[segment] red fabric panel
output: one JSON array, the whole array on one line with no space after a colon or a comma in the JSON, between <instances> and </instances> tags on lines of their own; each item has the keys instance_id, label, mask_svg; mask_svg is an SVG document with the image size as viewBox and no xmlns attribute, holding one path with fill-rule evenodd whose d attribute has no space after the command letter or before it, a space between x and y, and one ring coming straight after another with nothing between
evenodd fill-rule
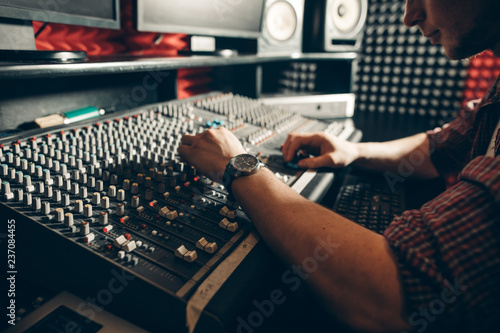
<instances>
[{"instance_id":1,"label":"red fabric panel","mask_svg":"<svg viewBox=\"0 0 500 333\"><path fill-rule=\"evenodd\" d=\"M177 56L179 50L188 48L188 35L175 33L167 33L143 32L137 31L134 25L135 17L134 8L132 0L120 0L121 30L104 29L89 27L50 23L43 29L36 39L36 46L38 50L77 50L86 51L89 56L114 55L120 54L158 56L160 57ZM178 77L178 98L185 98L198 93L210 91L210 84L212 80L207 74L212 70L208 68L180 69ZM37 32L43 26L43 22L33 22L34 31Z\"/></svg>"},{"instance_id":2,"label":"red fabric panel","mask_svg":"<svg viewBox=\"0 0 500 333\"><path fill-rule=\"evenodd\" d=\"M486 51L470 60L470 65L468 71L465 85L464 98L464 106L468 101L480 98L488 91L494 81L500 74L500 59L495 57L490 51Z\"/></svg>"}]
</instances>

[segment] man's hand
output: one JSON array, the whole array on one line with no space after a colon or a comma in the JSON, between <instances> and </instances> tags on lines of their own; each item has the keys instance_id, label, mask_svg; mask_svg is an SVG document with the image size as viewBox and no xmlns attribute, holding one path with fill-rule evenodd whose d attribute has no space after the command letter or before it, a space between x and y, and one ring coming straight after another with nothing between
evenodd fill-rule
<instances>
[{"instance_id":1,"label":"man's hand","mask_svg":"<svg viewBox=\"0 0 500 333\"><path fill-rule=\"evenodd\" d=\"M315 157L303 159L299 161L298 166L302 168L334 167L335 168L347 166L357 159L359 154L356 144L346 141L340 139L322 132L308 134L298 133L290 133L282 148L282 153L285 161L288 162L292 160L299 149L305 150L309 154L315 155Z\"/></svg>"},{"instance_id":2,"label":"man's hand","mask_svg":"<svg viewBox=\"0 0 500 333\"><path fill-rule=\"evenodd\" d=\"M226 164L236 155L246 152L238 139L228 130L223 127L218 129L210 129L195 136L191 135L184 135L181 140L181 144L178 149L181 159L186 162L195 167L199 172L217 182L222 182L222 178L225 170Z\"/></svg>"}]
</instances>

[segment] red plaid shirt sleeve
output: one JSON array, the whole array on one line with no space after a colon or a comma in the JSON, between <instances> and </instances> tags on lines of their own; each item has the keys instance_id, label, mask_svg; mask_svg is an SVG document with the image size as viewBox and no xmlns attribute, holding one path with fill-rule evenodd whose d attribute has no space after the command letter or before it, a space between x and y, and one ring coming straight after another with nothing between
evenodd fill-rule
<instances>
[{"instance_id":1,"label":"red plaid shirt sleeve","mask_svg":"<svg viewBox=\"0 0 500 333\"><path fill-rule=\"evenodd\" d=\"M410 325L418 332L496 332L500 326L500 152L497 146L495 157L484 157L500 117L500 76L490 91L480 103L464 108L455 120L439 129L427 132L430 144L431 158L436 168L442 175L452 174L460 176L456 184L417 210L410 210L395 218L384 234L395 254L400 270Z\"/></svg>"},{"instance_id":2,"label":"red plaid shirt sleeve","mask_svg":"<svg viewBox=\"0 0 500 333\"><path fill-rule=\"evenodd\" d=\"M438 172L442 175L456 175L464 168L466 159L470 152L473 144L473 125L477 112L475 101L465 106L458 115L456 119L451 122L433 130L427 131L430 147L431 159Z\"/></svg>"},{"instance_id":3,"label":"red plaid shirt sleeve","mask_svg":"<svg viewBox=\"0 0 500 333\"><path fill-rule=\"evenodd\" d=\"M418 331L477 332L486 331L500 322L500 155L494 158L481 156L471 161L462 172L458 183L419 209L407 211L393 221L384 234L397 257L403 283L410 324Z\"/></svg>"}]
</instances>

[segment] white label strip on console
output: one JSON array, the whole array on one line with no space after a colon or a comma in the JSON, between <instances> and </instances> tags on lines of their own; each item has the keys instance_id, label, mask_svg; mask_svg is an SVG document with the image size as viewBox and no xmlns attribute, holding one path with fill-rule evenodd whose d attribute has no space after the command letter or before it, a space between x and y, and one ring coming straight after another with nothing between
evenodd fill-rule
<instances>
[{"instance_id":1,"label":"white label strip on console","mask_svg":"<svg viewBox=\"0 0 500 333\"><path fill-rule=\"evenodd\" d=\"M260 240L260 236L252 231L231 254L203 281L194 294L188 301L186 309L186 317L189 333L193 333L201 314L206 306L212 298L229 277Z\"/></svg>"},{"instance_id":2,"label":"white label strip on console","mask_svg":"<svg viewBox=\"0 0 500 333\"><path fill-rule=\"evenodd\" d=\"M300 194L315 176L317 173L317 171L313 169L309 169L303 173L298 179L291 187L295 191Z\"/></svg>"}]
</instances>

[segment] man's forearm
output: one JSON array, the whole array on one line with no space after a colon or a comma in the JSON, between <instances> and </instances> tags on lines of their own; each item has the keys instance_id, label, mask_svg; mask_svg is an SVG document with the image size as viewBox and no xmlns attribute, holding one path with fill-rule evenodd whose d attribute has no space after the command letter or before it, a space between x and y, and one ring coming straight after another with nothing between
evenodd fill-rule
<instances>
[{"instance_id":1,"label":"man's forearm","mask_svg":"<svg viewBox=\"0 0 500 333\"><path fill-rule=\"evenodd\" d=\"M304 276L334 313L345 319L347 323L358 328L374 331L402 330L406 328L403 318L403 305L401 285L397 268L393 255L384 237L374 233L348 220L325 208L305 199L281 182L266 168L254 175L236 179L232 187L235 197L254 223L259 232L269 246L287 261L299 267L310 261L315 261L317 268L301 271Z\"/></svg>"},{"instance_id":2,"label":"man's forearm","mask_svg":"<svg viewBox=\"0 0 500 333\"><path fill-rule=\"evenodd\" d=\"M388 171L396 173L405 165L410 165L414 171L412 176L419 178L433 178L439 175L430 158L429 143L426 133L422 133L402 139L392 141L376 143L361 143L357 144L359 157L352 165L365 169L384 171Z\"/></svg>"}]
</instances>

